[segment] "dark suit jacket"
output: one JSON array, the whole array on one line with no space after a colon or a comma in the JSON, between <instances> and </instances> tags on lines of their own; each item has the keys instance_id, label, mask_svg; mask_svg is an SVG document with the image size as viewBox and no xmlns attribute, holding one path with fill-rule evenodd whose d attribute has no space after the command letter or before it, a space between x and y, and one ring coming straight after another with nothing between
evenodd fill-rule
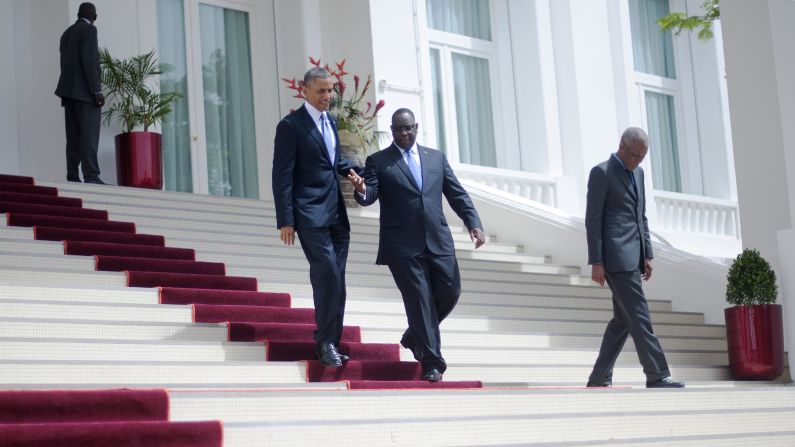
<instances>
[{"instance_id":1,"label":"dark suit jacket","mask_svg":"<svg viewBox=\"0 0 795 447\"><path fill-rule=\"evenodd\" d=\"M292 225L298 230L305 228L327 227L333 223L338 214L344 225L349 229L349 224L343 200L338 173L347 176L349 168L361 173L361 169L348 161L340 158L340 147L335 122L331 122L337 144L335 160L331 161L322 136L306 108L302 106L282 119L277 126L275 140L272 179L272 183L277 219L277 228Z\"/></svg>"},{"instance_id":2,"label":"dark suit jacket","mask_svg":"<svg viewBox=\"0 0 795 447\"><path fill-rule=\"evenodd\" d=\"M60 62L61 72L55 94L63 99L73 99L93 104L95 100L95 94L101 92L100 74L101 70L99 65L97 31L96 27L79 19L64 32L60 40Z\"/></svg>"},{"instance_id":3,"label":"dark suit jacket","mask_svg":"<svg viewBox=\"0 0 795 447\"><path fill-rule=\"evenodd\" d=\"M458 181L442 152L417 145L420 156L423 186L420 191L407 165L401 149L394 145L369 156L366 161L365 170L366 195L363 199L359 194L354 194L355 199L365 207L380 199L380 240L376 264L385 264L392 259L415 256L423 253L425 249L436 255L455 255L455 249L451 233L443 213L442 194L446 197L451 207L463 221L468 229L482 228L479 217L468 194Z\"/></svg>"},{"instance_id":4,"label":"dark suit jacket","mask_svg":"<svg viewBox=\"0 0 795 447\"><path fill-rule=\"evenodd\" d=\"M609 160L596 166L591 170L588 181L587 204L585 221L587 236L589 264L603 263L606 272L632 271L639 267L643 271L643 258L653 258L652 247L645 210L644 170L638 166L633 172L638 191L637 195L631 185L627 173L618 161L612 155Z\"/></svg>"}]
</instances>

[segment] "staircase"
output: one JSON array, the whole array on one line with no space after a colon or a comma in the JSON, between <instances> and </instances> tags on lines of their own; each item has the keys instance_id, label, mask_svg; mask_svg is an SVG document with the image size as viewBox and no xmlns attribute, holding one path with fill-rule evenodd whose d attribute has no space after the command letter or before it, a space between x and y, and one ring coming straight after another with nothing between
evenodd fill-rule
<instances>
[{"instance_id":1,"label":"staircase","mask_svg":"<svg viewBox=\"0 0 795 447\"><path fill-rule=\"evenodd\" d=\"M168 288L127 287L142 278L122 271L96 271L97 267L122 269L121 261L95 256L64 255L64 242L35 240L33 227L0 226L0 389L169 388L171 421L222 420L226 446L286 445L460 445L783 446L795 446L795 389L788 385L789 373L776 382L733 382L728 374L724 326L705 324L702 314L673 311L670 301L649 299L652 319L675 378L688 382L686 390L648 390L630 340L617 363L613 390L582 389L598 352L602 333L612 313L609 291L595 286L574 267L554 264L549 258L493 237L476 252L463 228L454 228L464 292L457 308L442 325L443 352L449 366L443 384L462 389L405 389L419 384L411 352L395 347L406 325L402 301L387 268L374 265L378 234L378 216L368 209L350 209L352 236L347 272L348 298L346 313L352 357L374 355L370 362L345 366L348 372L325 371L309 358L304 344L285 345L279 334L305 327L248 323L245 317L262 311L249 300L273 300L288 310L312 307L306 260L299 247L286 247L279 241L271 202L79 184L56 184L59 196L81 198L83 208L108 211L110 220L135 223L135 234L163 235L167 247L195 249L195 260L212 271L221 262L225 277L256 278L254 290L223 294L237 304L234 323L227 323L214 295L195 293L185 297ZM178 262L154 264L163 269L181 268ZM167 277L170 272L149 272L148 279ZM47 234L41 223L35 230L39 239ZM9 223L32 224L17 216Z\"/></svg>"}]
</instances>

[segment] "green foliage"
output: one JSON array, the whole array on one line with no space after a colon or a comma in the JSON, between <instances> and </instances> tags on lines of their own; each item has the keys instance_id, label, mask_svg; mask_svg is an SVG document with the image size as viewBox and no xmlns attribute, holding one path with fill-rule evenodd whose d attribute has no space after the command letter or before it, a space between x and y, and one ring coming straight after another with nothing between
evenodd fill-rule
<instances>
[{"instance_id":1,"label":"green foliage","mask_svg":"<svg viewBox=\"0 0 795 447\"><path fill-rule=\"evenodd\" d=\"M117 59L112 57L107 49L101 49L100 54L100 65L102 69L102 82L106 90L106 98L108 105L103 113L105 121L108 125L113 121L119 124L125 133L132 132L137 126L142 126L144 131L148 131L149 127L159 122L171 112L171 104L181 96L179 93L157 93L151 90L147 84L152 77L163 73L160 65L154 55L154 51L126 59Z\"/></svg>"},{"instance_id":2,"label":"green foliage","mask_svg":"<svg viewBox=\"0 0 795 447\"><path fill-rule=\"evenodd\" d=\"M667 31L672 30L676 36L684 30L692 31L700 27L698 34L698 38L702 40L710 40L713 36L712 25L714 21L720 18L719 0L706 0L702 6L706 12L704 16L687 16L687 14L682 12L674 12L658 20L657 23L663 31Z\"/></svg>"},{"instance_id":3,"label":"green foliage","mask_svg":"<svg viewBox=\"0 0 795 447\"><path fill-rule=\"evenodd\" d=\"M729 270L727 277L727 288L726 297L729 304L748 306L756 304L768 304L775 303L778 291L776 281L776 276L770 265L760 254L758 250L744 249L742 253L737 256Z\"/></svg>"}]
</instances>

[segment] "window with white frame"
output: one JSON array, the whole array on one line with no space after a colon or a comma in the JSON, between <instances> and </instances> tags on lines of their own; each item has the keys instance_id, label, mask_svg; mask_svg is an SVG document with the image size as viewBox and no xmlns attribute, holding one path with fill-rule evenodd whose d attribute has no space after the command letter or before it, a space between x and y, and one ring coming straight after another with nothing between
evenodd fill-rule
<instances>
[{"instance_id":1,"label":"window with white frame","mask_svg":"<svg viewBox=\"0 0 795 447\"><path fill-rule=\"evenodd\" d=\"M431 96L434 112L436 146L445 152L452 161L483 166L498 167L497 162L494 113L497 106L491 85L494 78L496 46L493 40L490 5L489 0L426 0L426 14L432 90Z\"/></svg>"},{"instance_id":2,"label":"window with white frame","mask_svg":"<svg viewBox=\"0 0 795 447\"><path fill-rule=\"evenodd\" d=\"M681 87L677 77L673 40L670 32L663 32L655 21L670 13L669 0L628 0L629 6L635 78L639 89L642 113L650 139L650 156L654 189L676 192L689 192L687 186L687 178L683 178L683 159L680 155L679 138L680 133Z\"/></svg>"}]
</instances>

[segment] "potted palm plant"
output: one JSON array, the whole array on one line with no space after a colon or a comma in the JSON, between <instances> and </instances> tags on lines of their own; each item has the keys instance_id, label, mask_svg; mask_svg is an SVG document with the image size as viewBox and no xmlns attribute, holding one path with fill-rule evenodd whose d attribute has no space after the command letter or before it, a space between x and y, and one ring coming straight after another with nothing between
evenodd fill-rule
<instances>
[{"instance_id":1,"label":"potted palm plant","mask_svg":"<svg viewBox=\"0 0 795 447\"><path fill-rule=\"evenodd\" d=\"M161 93L153 91L148 84L153 76L161 75L162 71L153 51L125 59L115 59L106 48L100 52L100 64L102 71L102 79L108 104L103 114L106 124L114 123L122 129L122 133L115 137L117 180L119 185L163 189L161 134L148 131L171 112L171 105L181 96L177 93Z\"/></svg>"},{"instance_id":2,"label":"potted palm plant","mask_svg":"<svg viewBox=\"0 0 795 447\"><path fill-rule=\"evenodd\" d=\"M783 373L784 348L782 310L781 305L775 303L778 291L775 274L770 265L757 250L745 249L734 261L728 272L726 299L733 306L724 310L726 325L728 354L731 373L737 379L773 380Z\"/></svg>"}]
</instances>

